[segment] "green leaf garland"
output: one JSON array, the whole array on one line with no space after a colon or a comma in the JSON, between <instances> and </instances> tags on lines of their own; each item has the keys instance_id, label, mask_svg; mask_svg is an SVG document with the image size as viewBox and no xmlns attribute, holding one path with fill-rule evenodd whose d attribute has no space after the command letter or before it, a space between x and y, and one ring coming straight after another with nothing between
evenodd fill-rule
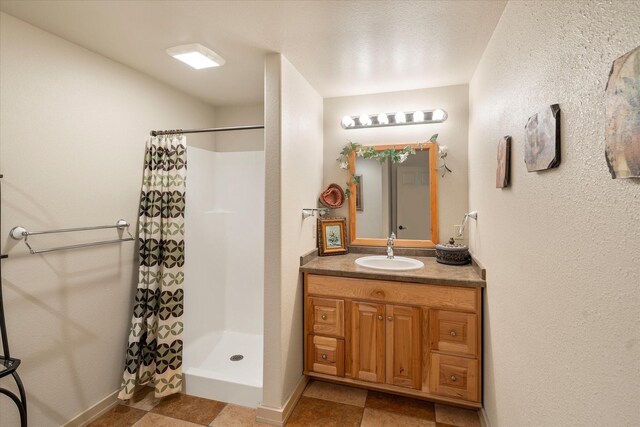
<instances>
[{"instance_id":1,"label":"green leaf garland","mask_svg":"<svg viewBox=\"0 0 640 427\"><path fill-rule=\"evenodd\" d=\"M367 159L377 159L381 164L388 160L395 164L404 162L411 155L416 154L416 149L409 145L401 149L391 148L380 151L376 150L374 146L363 146L360 144L349 141L342 149L337 160L341 169L348 170L348 159L353 152L357 156ZM359 182L360 177L353 174L349 173L349 180L346 184L345 196L348 198L351 194L351 186ZM428 141L419 143L417 150L422 150L426 143L437 143L438 134L434 134Z\"/></svg>"}]
</instances>

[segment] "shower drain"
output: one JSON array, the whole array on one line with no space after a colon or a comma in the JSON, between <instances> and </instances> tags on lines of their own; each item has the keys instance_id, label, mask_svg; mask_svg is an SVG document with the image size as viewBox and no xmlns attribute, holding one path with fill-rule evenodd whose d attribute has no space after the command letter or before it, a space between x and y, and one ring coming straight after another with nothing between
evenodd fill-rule
<instances>
[{"instance_id":1,"label":"shower drain","mask_svg":"<svg viewBox=\"0 0 640 427\"><path fill-rule=\"evenodd\" d=\"M239 361L243 359L244 357L243 355L237 354L230 357L230 360L236 362L234 361Z\"/></svg>"}]
</instances>

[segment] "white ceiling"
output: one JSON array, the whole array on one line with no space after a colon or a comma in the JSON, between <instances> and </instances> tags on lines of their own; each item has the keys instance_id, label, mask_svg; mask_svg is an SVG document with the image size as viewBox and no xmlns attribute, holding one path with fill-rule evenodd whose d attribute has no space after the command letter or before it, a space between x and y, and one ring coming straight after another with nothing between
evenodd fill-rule
<instances>
[{"instance_id":1,"label":"white ceiling","mask_svg":"<svg viewBox=\"0 0 640 427\"><path fill-rule=\"evenodd\" d=\"M409 1L25 1L1 0L0 10L61 37L147 74L214 105L229 105L263 102L263 56L270 52L281 52L307 79L323 97L332 97L468 83L506 4L506 0ZM181 44L197 42L206 45L227 60L226 65L219 68L194 70L167 55L164 49Z\"/></svg>"}]
</instances>

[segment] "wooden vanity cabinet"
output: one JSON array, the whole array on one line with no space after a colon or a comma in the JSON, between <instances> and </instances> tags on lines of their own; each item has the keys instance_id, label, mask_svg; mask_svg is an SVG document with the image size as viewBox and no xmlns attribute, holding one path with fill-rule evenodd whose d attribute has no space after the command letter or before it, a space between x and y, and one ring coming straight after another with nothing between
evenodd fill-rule
<instances>
[{"instance_id":1,"label":"wooden vanity cabinet","mask_svg":"<svg viewBox=\"0 0 640 427\"><path fill-rule=\"evenodd\" d=\"M305 374L320 379L468 407L479 408L481 404L481 288L447 286L328 276L305 273Z\"/></svg>"}]
</instances>

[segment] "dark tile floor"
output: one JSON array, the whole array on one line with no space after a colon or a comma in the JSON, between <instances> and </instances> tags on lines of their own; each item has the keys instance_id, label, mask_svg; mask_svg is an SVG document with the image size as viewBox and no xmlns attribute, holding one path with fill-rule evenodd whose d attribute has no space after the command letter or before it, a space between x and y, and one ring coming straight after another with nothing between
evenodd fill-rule
<instances>
[{"instance_id":1,"label":"dark tile floor","mask_svg":"<svg viewBox=\"0 0 640 427\"><path fill-rule=\"evenodd\" d=\"M316 381L311 381L305 390L286 425L290 427L332 427L381 427L385 426L400 427L480 427L478 412L394 395ZM152 388L145 388L138 391L128 403L119 405L92 423L92 427L185 427L204 426L235 427L266 426L255 421L255 409L248 408L181 394L159 399L154 398Z\"/></svg>"}]
</instances>

